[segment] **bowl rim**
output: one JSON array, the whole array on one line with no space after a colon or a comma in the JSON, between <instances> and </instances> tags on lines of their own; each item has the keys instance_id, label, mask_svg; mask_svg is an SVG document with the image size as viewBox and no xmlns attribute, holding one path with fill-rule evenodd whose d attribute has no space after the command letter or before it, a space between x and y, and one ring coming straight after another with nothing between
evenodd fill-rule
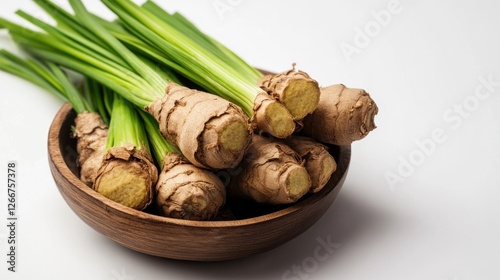
<instances>
[{"instance_id":1,"label":"bowl rim","mask_svg":"<svg viewBox=\"0 0 500 280\"><path fill-rule=\"evenodd\" d=\"M80 192L101 204L107 209L112 209L121 215L128 216L134 219L138 219L149 222L180 225L181 226L202 228L229 227L238 227L251 225L266 222L284 217L294 212L302 210L315 203L322 198L335 189L343 179L348 171L351 157L351 146L339 146L341 152L347 163L341 170L337 170L338 182L331 188L324 188L319 192L277 211L259 216L235 220L217 221L197 221L180 219L162 216L137 210L120 204L100 194L82 182L68 167L62 155L59 143L59 132L69 114L75 113L70 103L65 102L58 111L50 127L48 138L49 156L61 176ZM70 174L68 177L62 174Z\"/></svg>"}]
</instances>

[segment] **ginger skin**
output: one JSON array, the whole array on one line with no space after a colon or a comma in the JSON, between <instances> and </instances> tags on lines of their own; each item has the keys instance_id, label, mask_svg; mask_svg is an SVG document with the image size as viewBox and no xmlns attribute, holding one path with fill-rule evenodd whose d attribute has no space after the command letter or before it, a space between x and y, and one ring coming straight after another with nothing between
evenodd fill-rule
<instances>
[{"instance_id":1,"label":"ginger skin","mask_svg":"<svg viewBox=\"0 0 500 280\"><path fill-rule=\"evenodd\" d=\"M337 168L336 162L332 155L328 152L328 148L322 144L309 137L297 136L293 136L287 139L283 142L286 144L296 152L298 153L301 158L305 161L304 165L311 178L312 185L309 191L313 193L319 192L327 183L331 176Z\"/></svg>"},{"instance_id":2,"label":"ginger skin","mask_svg":"<svg viewBox=\"0 0 500 280\"><path fill-rule=\"evenodd\" d=\"M179 147L185 157L194 165L202 168L221 169L234 167L240 162L251 139L252 132L248 118L239 107L221 98L211 94L187 88L173 83L169 83L164 97L155 101L144 109L158 120L161 134L170 142Z\"/></svg>"},{"instance_id":3,"label":"ginger skin","mask_svg":"<svg viewBox=\"0 0 500 280\"><path fill-rule=\"evenodd\" d=\"M320 95L320 89L317 81L311 78L307 73L293 69L276 75L266 75L259 80L258 85L271 96L284 105L290 113L295 121L300 121L307 115L313 112L316 108L318 104Z\"/></svg>"},{"instance_id":4,"label":"ginger skin","mask_svg":"<svg viewBox=\"0 0 500 280\"><path fill-rule=\"evenodd\" d=\"M160 212L163 216L182 219L195 220L211 220L216 217L220 208L224 205L226 197L226 190L224 185L221 180L210 171L196 167L190 163L182 156L176 153L172 153L165 156L162 170L160 173L156 188L156 203Z\"/></svg>"},{"instance_id":5,"label":"ginger skin","mask_svg":"<svg viewBox=\"0 0 500 280\"><path fill-rule=\"evenodd\" d=\"M124 145L126 146L113 147L108 150L100 167L93 188L94 190L112 200L126 206L139 210L143 210L152 203L154 192L154 186L158 179L158 172L149 153L143 150L137 150L134 145Z\"/></svg>"},{"instance_id":6,"label":"ginger skin","mask_svg":"<svg viewBox=\"0 0 500 280\"><path fill-rule=\"evenodd\" d=\"M339 145L348 145L367 136L369 132L376 128L374 120L375 116L378 112L378 107L365 90L361 89L349 88L342 84L339 84L321 88L321 93L318 106L314 112L304 118L301 133L324 143Z\"/></svg>"},{"instance_id":7,"label":"ginger skin","mask_svg":"<svg viewBox=\"0 0 500 280\"><path fill-rule=\"evenodd\" d=\"M237 171L231 179L229 189L232 196L248 198L260 203L275 204L284 204L291 203L296 201L309 191L311 184L311 180L307 171L301 164L301 160L297 153L287 146L277 141L255 134L245 156Z\"/></svg>"},{"instance_id":8,"label":"ginger skin","mask_svg":"<svg viewBox=\"0 0 500 280\"><path fill-rule=\"evenodd\" d=\"M76 116L75 121L75 130L73 135L77 140L78 165L80 168L80 178L83 183L90 187L93 185L103 158L104 156L108 132L108 129L101 118L98 113L84 111Z\"/></svg>"},{"instance_id":9,"label":"ginger skin","mask_svg":"<svg viewBox=\"0 0 500 280\"><path fill-rule=\"evenodd\" d=\"M288 110L279 102L264 93L260 93L256 98L254 102L254 114L252 119L252 123L255 129L255 130L268 133L277 138L285 138L290 136L295 130L295 124L292 116Z\"/></svg>"}]
</instances>

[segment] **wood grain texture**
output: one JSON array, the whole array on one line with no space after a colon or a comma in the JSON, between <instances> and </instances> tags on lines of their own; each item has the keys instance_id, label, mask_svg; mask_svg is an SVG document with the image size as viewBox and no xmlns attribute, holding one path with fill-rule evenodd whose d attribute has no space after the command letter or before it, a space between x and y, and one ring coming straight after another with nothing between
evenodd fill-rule
<instances>
[{"instance_id":1,"label":"wood grain texture","mask_svg":"<svg viewBox=\"0 0 500 280\"><path fill-rule=\"evenodd\" d=\"M94 191L80 181L77 176L75 140L69 137L75 114L69 104L64 104L56 116L50 128L48 140L49 164L54 179L60 193L72 210L87 224L98 232L118 243L133 250L147 254L162 257L182 260L213 261L233 259L247 256L274 248L290 240L306 230L316 222L330 206L341 189L347 173L351 154L351 147L330 146L330 150L338 164L338 168L326 186L318 193L308 195L293 205L265 214L245 215L251 217L228 221L192 221L169 218L156 215L152 213L138 211L121 205L110 200Z\"/></svg>"}]
</instances>

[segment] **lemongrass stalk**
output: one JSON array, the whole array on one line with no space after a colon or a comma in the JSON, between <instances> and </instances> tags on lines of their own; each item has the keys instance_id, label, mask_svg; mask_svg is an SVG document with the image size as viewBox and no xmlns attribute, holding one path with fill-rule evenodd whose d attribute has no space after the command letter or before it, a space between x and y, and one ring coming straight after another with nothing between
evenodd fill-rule
<instances>
[{"instance_id":1,"label":"lemongrass stalk","mask_svg":"<svg viewBox=\"0 0 500 280\"><path fill-rule=\"evenodd\" d=\"M51 93L62 100L70 102L77 113L81 113L84 111L94 112L94 109L91 105L76 89L59 67L52 63L47 63L43 64L32 59L23 59L5 50L0 50L0 69L22 78L39 86Z\"/></svg>"},{"instance_id":2,"label":"lemongrass stalk","mask_svg":"<svg viewBox=\"0 0 500 280\"><path fill-rule=\"evenodd\" d=\"M164 55L164 53L153 46L126 31L117 23L107 21L93 14L95 20L99 21L110 33L133 51L137 55L141 54L146 57L150 58L150 60L155 62L159 65L164 65L165 69L173 71L180 74L200 87L211 92L217 92L220 88L209 83L206 81L206 77L198 75L195 73L184 68L171 59ZM175 49L171 49L171 54L176 55ZM173 80L174 82L179 83L179 81Z\"/></svg>"},{"instance_id":3,"label":"lemongrass stalk","mask_svg":"<svg viewBox=\"0 0 500 280\"><path fill-rule=\"evenodd\" d=\"M120 96L114 96L112 110L111 119L109 127L109 135L106 147L108 149L117 146L123 146L129 144L133 145L140 150L144 149L145 151L149 152L149 147L147 144L147 138L146 133L141 123L138 113Z\"/></svg>"},{"instance_id":4,"label":"lemongrass stalk","mask_svg":"<svg viewBox=\"0 0 500 280\"><path fill-rule=\"evenodd\" d=\"M147 131L150 145L157 161L161 167L161 171L156 186L156 207L161 215L173 218L196 220L210 220L216 217L220 208L224 205L226 197L226 190L225 186L222 182L215 174L208 170L199 168L188 162L175 145L165 140L158 131L157 124L153 118L145 113L141 113L146 131Z\"/></svg>"},{"instance_id":5,"label":"lemongrass stalk","mask_svg":"<svg viewBox=\"0 0 500 280\"><path fill-rule=\"evenodd\" d=\"M191 90L164 79L161 74L128 49L105 29L93 15L88 12L79 0L71 0L70 3L76 15L65 13L52 13L57 22L62 22L63 32L58 31L56 27L47 24L23 12L18 13L24 18L42 29L45 33L27 29L6 20L0 19L0 26L8 28L15 41L28 52L38 57L63 65L97 81L153 115L159 123L162 135L176 144L190 161L201 167L220 169L236 166L241 160L250 140L251 133L247 118L239 108L223 99L214 97L206 93ZM76 42L87 51L81 51L71 46ZM48 0L38 0L39 3L48 3ZM30 38L25 38L23 34L31 34ZM75 23L80 24L77 29Z\"/></svg>"},{"instance_id":6,"label":"lemongrass stalk","mask_svg":"<svg viewBox=\"0 0 500 280\"><path fill-rule=\"evenodd\" d=\"M254 99L261 90L256 85L244 82L235 74L230 66L217 59L211 53L196 45L187 37L176 29L145 9L137 5L130 1L113 1L103 0L102 2L116 14L121 19L123 24L146 42L154 44L172 58L178 60L182 66L201 76L209 74L211 79L222 85L228 89L217 93L239 105L248 113L252 111Z\"/></svg>"},{"instance_id":7,"label":"lemongrass stalk","mask_svg":"<svg viewBox=\"0 0 500 280\"><path fill-rule=\"evenodd\" d=\"M63 36L53 35L59 33L58 29L37 19L19 10L18 14L31 23L46 31L47 33L40 32L25 28L16 24L0 18L0 25L4 26L8 28L14 40L28 51L47 60L64 65L98 81L103 84L118 92L138 106L144 107L163 95L165 85L159 86L151 85L146 81L117 56L112 59L99 53L100 46L90 41L86 41L83 36L75 32L68 32L68 36ZM74 38L78 38L81 44L79 48L73 46ZM31 34L27 38L26 34ZM81 49L86 49L86 51L81 51Z\"/></svg>"},{"instance_id":8,"label":"lemongrass stalk","mask_svg":"<svg viewBox=\"0 0 500 280\"><path fill-rule=\"evenodd\" d=\"M185 34L201 46L231 66L244 79L252 84L257 84L264 90L282 103L290 112L295 120L300 121L308 114L312 113L318 105L320 92L318 83L314 80L306 73L301 71L295 70L295 64L293 64L293 69L276 75L265 75L250 65L221 43L204 33L182 15L178 13L171 15L153 2L149 0L142 6L169 24L176 27L179 31Z\"/></svg>"},{"instance_id":9,"label":"lemongrass stalk","mask_svg":"<svg viewBox=\"0 0 500 280\"><path fill-rule=\"evenodd\" d=\"M204 35L187 24L185 20L179 17L171 17L161 18L160 12L151 12L146 8L139 6L128 0L102 0L120 19L120 23L132 34L136 36L150 46L145 52L149 52L153 47L169 60L186 70L180 74L188 73L187 78L196 82L199 86L236 104L242 108L252 120L253 125L261 131L267 132L274 136L282 138L288 137L295 129L293 117L287 109L258 86L257 81L251 81L238 72L241 68L246 73L248 69L232 62L235 56L227 50L223 51L215 51L221 47ZM254 77L254 71L248 71L252 73L247 75Z\"/></svg>"},{"instance_id":10,"label":"lemongrass stalk","mask_svg":"<svg viewBox=\"0 0 500 280\"><path fill-rule=\"evenodd\" d=\"M138 106L144 107L150 104L157 98L163 96L164 87L154 87L148 83L126 66L124 61L115 56L109 57L100 54L100 46L89 41L79 34L74 32L66 32L67 36L62 36L58 29L37 19L19 10L18 14L31 23L48 32L44 33L26 28L6 20L0 18L0 27L7 28L15 41L29 52L46 60L64 65L91 78L121 94L126 98ZM81 44L77 48L73 44L76 37ZM27 38L26 34L31 34Z\"/></svg>"},{"instance_id":11,"label":"lemongrass stalk","mask_svg":"<svg viewBox=\"0 0 500 280\"><path fill-rule=\"evenodd\" d=\"M163 164L164 157L171 153L181 153L179 149L174 145L163 138L158 129L158 123L149 115L143 112L139 112L143 122L148 138L150 144L151 152L159 166L162 166Z\"/></svg>"},{"instance_id":12,"label":"lemongrass stalk","mask_svg":"<svg viewBox=\"0 0 500 280\"><path fill-rule=\"evenodd\" d=\"M235 70L235 74L241 74L242 78L246 78L250 81L256 81L264 76L262 72L251 66L240 57L219 42L202 31L186 18L178 12L171 14L162 9L159 5L150 0L147 0L142 6L147 10L154 14L159 18L178 28L181 32L201 45L206 49L215 54L221 59L229 63Z\"/></svg>"},{"instance_id":13,"label":"lemongrass stalk","mask_svg":"<svg viewBox=\"0 0 500 280\"><path fill-rule=\"evenodd\" d=\"M78 155L78 165L80 168L80 172L79 176L82 182L89 186L92 186L97 175L97 171L104 155L107 133L107 127L101 116L93 111L101 106L97 99L92 102L88 102L69 79L63 71L55 64L48 62L43 62L30 59L24 59L4 50L0 50L0 69L6 71L23 78L41 87L60 98L70 103L77 114L73 131L73 135L77 140L76 148ZM86 97L92 100L89 94L95 94L89 92Z\"/></svg>"},{"instance_id":14,"label":"lemongrass stalk","mask_svg":"<svg viewBox=\"0 0 500 280\"><path fill-rule=\"evenodd\" d=\"M91 15L80 0L68 0L75 13L76 18L90 30L95 33L97 37L104 41L112 50L116 52L117 56L122 58L129 66L147 82L159 88L165 88L167 84L158 74L158 73L146 65L135 55L129 55L130 51L115 38L110 35Z\"/></svg>"},{"instance_id":15,"label":"lemongrass stalk","mask_svg":"<svg viewBox=\"0 0 500 280\"><path fill-rule=\"evenodd\" d=\"M147 136L141 119L135 107L118 94L114 94L113 102L105 154L93 185L93 189L104 196L123 205L139 210L143 210L151 204L154 194L154 186L158 178L158 170L154 164L150 154Z\"/></svg>"},{"instance_id":16,"label":"lemongrass stalk","mask_svg":"<svg viewBox=\"0 0 500 280\"><path fill-rule=\"evenodd\" d=\"M111 111L107 108L103 98L106 96L102 94L103 88L102 90L99 83L89 78L85 78L83 82L82 88L83 94L88 98L89 102L95 109L99 114L104 122L109 125L109 112Z\"/></svg>"}]
</instances>

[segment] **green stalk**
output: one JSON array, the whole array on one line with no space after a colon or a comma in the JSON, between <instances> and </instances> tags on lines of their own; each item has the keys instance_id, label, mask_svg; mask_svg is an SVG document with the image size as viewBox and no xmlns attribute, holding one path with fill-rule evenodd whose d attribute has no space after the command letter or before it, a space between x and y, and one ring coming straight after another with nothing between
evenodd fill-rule
<instances>
[{"instance_id":1,"label":"green stalk","mask_svg":"<svg viewBox=\"0 0 500 280\"><path fill-rule=\"evenodd\" d=\"M135 146L139 150L143 149L149 152L149 147L147 143L147 135L143 126L142 125L142 121L136 109L131 104L118 94L113 97L113 102L111 114L111 119L108 131L108 139L106 149L113 147L119 147L131 144Z\"/></svg>"},{"instance_id":2,"label":"green stalk","mask_svg":"<svg viewBox=\"0 0 500 280\"><path fill-rule=\"evenodd\" d=\"M237 55L222 44L202 31L181 14L177 12L173 14L168 13L153 1L149 0L142 5L145 9L154 14L159 18L174 26L189 37L197 42L197 44L201 45L206 49L213 53L222 60L230 64L235 70L234 71L250 81L256 81L262 77L262 73L247 63Z\"/></svg>"},{"instance_id":3,"label":"green stalk","mask_svg":"<svg viewBox=\"0 0 500 280\"><path fill-rule=\"evenodd\" d=\"M112 53L89 40L82 36L78 36L78 34L64 27L54 27L32 16L21 10L17 10L16 14L44 30L56 38L60 40L64 40L68 47L72 48L87 55L92 56L95 54L100 54L96 57L102 56L117 64L124 63L119 57ZM87 35L86 33L83 34Z\"/></svg>"},{"instance_id":4,"label":"green stalk","mask_svg":"<svg viewBox=\"0 0 500 280\"><path fill-rule=\"evenodd\" d=\"M201 87L211 92L218 92L222 88L216 84L212 86L214 83L207 82L207 74L203 76L188 70L175 62L172 57L178 57L179 59L185 54L179 53L174 49L171 49L168 56L165 56L163 51L162 51L141 39L129 33L116 23L109 22L95 15L94 16L95 20L99 21L104 27L112 33L111 34L136 53L140 53L145 56L158 63L165 66L165 68L171 69L169 76L171 78L175 76L172 72L173 71L180 74ZM172 80L175 82L180 84L179 80Z\"/></svg>"},{"instance_id":5,"label":"green stalk","mask_svg":"<svg viewBox=\"0 0 500 280\"><path fill-rule=\"evenodd\" d=\"M158 163L160 167L163 165L163 160L165 156L171 153L177 153L182 154L177 147L166 140L164 138L159 132L158 127L158 123L149 115L142 111L139 111L140 115L142 119L148 136L150 147L157 163Z\"/></svg>"},{"instance_id":6,"label":"green stalk","mask_svg":"<svg viewBox=\"0 0 500 280\"><path fill-rule=\"evenodd\" d=\"M0 26L8 28L13 40L28 52L47 60L65 66L92 78L124 95L124 97L139 105L147 105L155 99L150 93L156 91L151 86L131 71L112 61L103 56L93 55L88 55L68 46L70 39L58 39L50 34L56 29L32 17L26 15L26 19L32 23L46 30L48 34L43 33L25 28L7 20L0 18ZM31 36L25 37L27 33Z\"/></svg>"},{"instance_id":7,"label":"green stalk","mask_svg":"<svg viewBox=\"0 0 500 280\"><path fill-rule=\"evenodd\" d=\"M126 61L131 68L150 84L163 89L166 87L167 83L153 70L146 65L129 50L124 46L97 22L93 17L86 9L80 0L69 0L71 6L80 22L84 25L108 46L120 57L125 61Z\"/></svg>"},{"instance_id":8,"label":"green stalk","mask_svg":"<svg viewBox=\"0 0 500 280\"><path fill-rule=\"evenodd\" d=\"M112 103L110 112L111 118L109 125L107 140L103 158L93 184L93 189L108 198L123 205L139 210L144 210L147 206L151 204L154 194L154 186L158 178L158 171L152 160L146 132L138 111L138 108L117 93L104 92L108 97L102 99L109 104Z\"/></svg>"},{"instance_id":9,"label":"green stalk","mask_svg":"<svg viewBox=\"0 0 500 280\"><path fill-rule=\"evenodd\" d=\"M104 91L98 82L88 78L84 78L83 91L85 95L89 100L93 107L94 106L104 122L104 123L109 124L109 116L110 108L106 108L104 97L107 96L101 91ZM110 93L109 96L113 96Z\"/></svg>"},{"instance_id":10,"label":"green stalk","mask_svg":"<svg viewBox=\"0 0 500 280\"><path fill-rule=\"evenodd\" d=\"M0 19L0 27L8 28L15 41L29 52L43 59L65 66L93 79L117 92L138 106L143 107L148 105L159 97L163 96L167 81L163 81L161 77L152 70L129 51L121 56L105 50L111 49L116 52L110 45L105 48L97 43L87 40L84 35L79 33L75 30L62 32L56 28L45 23L21 11L19 15L48 33L43 33L22 27L5 19ZM141 67L145 69L142 74L148 72L152 76L147 80L135 70ZM100 34L104 37L112 37L111 35L105 36L106 32L103 28ZM158 83L150 84L153 74ZM59 21L66 22L68 18L60 17ZM135 62L135 69L130 65L130 61ZM75 41L81 46L74 47ZM116 45L120 45L120 42L112 42ZM80 9L79 14L86 13ZM94 24L93 29L100 28ZM95 30L87 29L87 33ZM31 34L28 39L25 34ZM56 15L64 15L62 12ZM67 26L72 25L68 22Z\"/></svg>"},{"instance_id":11,"label":"green stalk","mask_svg":"<svg viewBox=\"0 0 500 280\"><path fill-rule=\"evenodd\" d=\"M101 85L100 87L101 89L101 94L103 98L104 107L105 107L109 115L111 115L112 108L113 104L113 98L115 94L112 89L109 88Z\"/></svg>"},{"instance_id":12,"label":"green stalk","mask_svg":"<svg viewBox=\"0 0 500 280\"><path fill-rule=\"evenodd\" d=\"M202 167L218 169L235 166L242 158L249 140L251 133L247 118L236 108L221 98L210 97L208 93L194 91L174 83L169 87L170 81L177 81L167 77L171 75L171 71L158 66L150 61L151 57L142 57L132 52L119 40L113 36L111 32L119 32L120 28L107 29L97 17L87 11L80 0L69 0L75 14L53 12L52 15L64 31L37 19L23 12L18 12L22 17L43 31L36 31L28 29L4 19L0 19L0 26L9 29L11 36L20 47L36 57L62 65L98 82L152 115L160 122L162 135L174 141L183 150L183 154L194 164ZM183 127L184 122L175 127L176 131L172 132L166 128L172 126L171 119L164 115L172 110L182 111L182 93L186 96L191 109L209 103L214 104L213 110L204 110L202 114L193 110L186 112L187 126L198 121L204 122L192 131ZM221 136L205 140L214 143L209 145L204 141L213 130ZM175 95L175 102L165 94L166 89L179 94ZM78 47L86 50L82 51L72 46L76 42L82 45ZM38 0L39 3L48 3L48 0ZM176 120L181 118L174 113ZM204 76L211 79L211 74ZM24 35L29 34L29 39ZM77 29L75 23L79 24Z\"/></svg>"},{"instance_id":13,"label":"green stalk","mask_svg":"<svg viewBox=\"0 0 500 280\"><path fill-rule=\"evenodd\" d=\"M256 84L240 77L232 66L219 58L208 50L206 50L167 22L160 19L154 14L128 0L101 0L104 4L120 17L122 23L137 36L147 42L159 49L167 56L183 67L201 77L204 77L206 83L210 83L211 88L217 88L218 91L213 92L233 102L243 108L247 114L252 115L254 98L263 91ZM206 87L205 83L202 86Z\"/></svg>"},{"instance_id":14,"label":"green stalk","mask_svg":"<svg viewBox=\"0 0 500 280\"><path fill-rule=\"evenodd\" d=\"M76 149L79 153L78 159L78 164L80 168L79 176L82 182L89 186L93 185L99 166L97 163L102 159L105 147L107 134L107 114L103 113L102 99L98 99L99 90L94 87L89 86L90 82L86 81L84 86L77 87L59 67L53 63L45 61L40 61L29 59L22 59L4 50L0 50L0 69L10 72L38 85L65 101L69 102L77 114L72 127L72 134L76 139Z\"/></svg>"},{"instance_id":15,"label":"green stalk","mask_svg":"<svg viewBox=\"0 0 500 280\"><path fill-rule=\"evenodd\" d=\"M64 72L56 65L49 62L43 63L30 59L23 59L5 50L0 50L0 69L22 78L37 85L58 97L59 98L70 103L78 114L87 111L91 112L95 111L94 107L82 96Z\"/></svg>"},{"instance_id":16,"label":"green stalk","mask_svg":"<svg viewBox=\"0 0 500 280\"><path fill-rule=\"evenodd\" d=\"M77 21L73 18L74 16L50 1L44 0L32 0L56 21L59 29L76 30L78 34L82 35L89 40L93 42L99 42L103 43L102 40L83 26Z\"/></svg>"}]
</instances>

